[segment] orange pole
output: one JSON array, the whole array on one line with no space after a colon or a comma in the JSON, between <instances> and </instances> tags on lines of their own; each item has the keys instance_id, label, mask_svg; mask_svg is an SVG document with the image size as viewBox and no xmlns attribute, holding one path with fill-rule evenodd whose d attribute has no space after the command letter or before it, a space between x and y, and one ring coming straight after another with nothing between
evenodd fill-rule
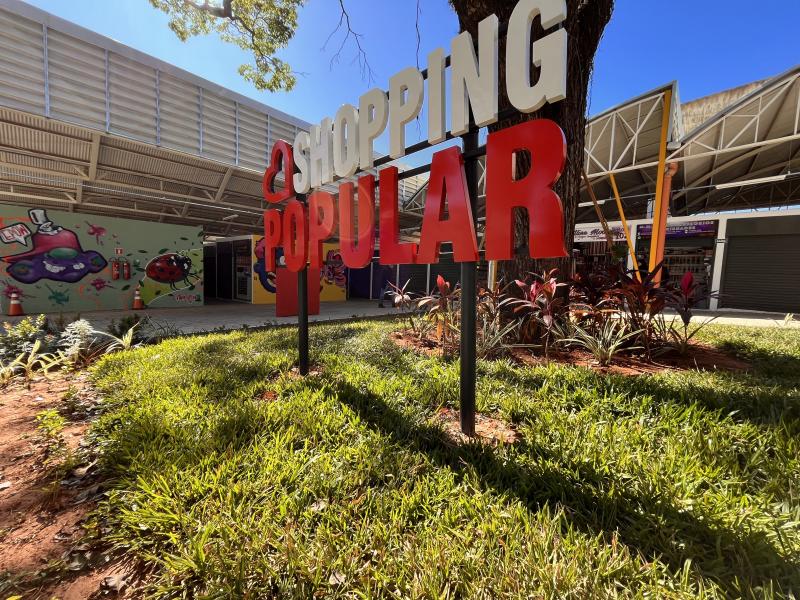
<instances>
[{"instance_id":1,"label":"orange pole","mask_svg":"<svg viewBox=\"0 0 800 600\"><path fill-rule=\"evenodd\" d=\"M663 182L661 214L660 221L661 225L658 232L657 251L657 258L656 265L662 262L664 259L666 232L666 226L668 215L669 199L670 201L672 179L678 168L678 163L668 163ZM656 286L660 286L663 268L655 275L653 280ZM655 236L656 232L651 232Z\"/></svg>"},{"instance_id":2,"label":"orange pole","mask_svg":"<svg viewBox=\"0 0 800 600\"><path fill-rule=\"evenodd\" d=\"M659 250L659 241L661 237L661 231L666 229L666 217L668 205L668 198L665 203L663 190L666 167L667 138L670 119L672 92L668 88L664 94L664 103L662 115L661 135L659 147L657 178L655 190L655 204L654 208L649 261L649 271L652 272L663 259L663 245Z\"/></svg>"}]
</instances>

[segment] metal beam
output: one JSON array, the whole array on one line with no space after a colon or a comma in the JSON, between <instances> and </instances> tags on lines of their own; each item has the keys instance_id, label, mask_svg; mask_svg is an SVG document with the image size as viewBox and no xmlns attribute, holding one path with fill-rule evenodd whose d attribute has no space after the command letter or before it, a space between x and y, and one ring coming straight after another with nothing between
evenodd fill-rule
<instances>
[{"instance_id":1,"label":"metal beam","mask_svg":"<svg viewBox=\"0 0 800 600\"><path fill-rule=\"evenodd\" d=\"M88 176L89 180L93 181L96 180L101 138L100 134L92 134L92 143L90 153Z\"/></svg>"},{"instance_id":2,"label":"metal beam","mask_svg":"<svg viewBox=\"0 0 800 600\"><path fill-rule=\"evenodd\" d=\"M223 176L222 180L218 188L214 197L214 202L219 202L221 201L226 188L233 173L233 168L229 167L225 172Z\"/></svg>"}]
</instances>

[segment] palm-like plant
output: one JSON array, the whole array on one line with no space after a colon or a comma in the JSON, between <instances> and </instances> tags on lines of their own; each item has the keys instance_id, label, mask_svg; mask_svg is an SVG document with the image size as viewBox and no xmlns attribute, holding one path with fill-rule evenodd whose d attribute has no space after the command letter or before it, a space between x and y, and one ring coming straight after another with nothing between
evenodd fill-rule
<instances>
[{"instance_id":1,"label":"palm-like plant","mask_svg":"<svg viewBox=\"0 0 800 600\"><path fill-rule=\"evenodd\" d=\"M572 344L585 349L591 353L601 366L607 366L619 352L626 348L628 341L638 336L641 332L637 330L631 331L626 330L625 323L617 319L608 319L599 326L591 329L575 325L572 338L564 339L563 343ZM637 349L628 347L627 349Z\"/></svg>"},{"instance_id":2,"label":"palm-like plant","mask_svg":"<svg viewBox=\"0 0 800 600\"><path fill-rule=\"evenodd\" d=\"M628 321L627 326L630 331L636 331L640 342L648 357L652 357L653 319L665 309L670 289L667 285L658 285L655 278L662 268L661 262L653 271L645 275L641 281L631 273L620 269L616 285L607 292L607 296L624 309L624 318Z\"/></svg>"}]
</instances>

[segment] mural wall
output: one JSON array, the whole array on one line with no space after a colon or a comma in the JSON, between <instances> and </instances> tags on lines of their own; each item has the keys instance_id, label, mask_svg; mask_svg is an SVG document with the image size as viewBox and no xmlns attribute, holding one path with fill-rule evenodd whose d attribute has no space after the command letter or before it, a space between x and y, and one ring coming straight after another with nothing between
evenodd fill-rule
<instances>
[{"instance_id":1,"label":"mural wall","mask_svg":"<svg viewBox=\"0 0 800 600\"><path fill-rule=\"evenodd\" d=\"M337 244L323 244L324 266L320 273L320 300L324 302L329 301L344 301L347 297L347 281L346 270ZM275 273L267 272L265 266L263 236L253 236L253 270L252 303L257 304L275 304ZM276 262L282 265L282 249L277 249Z\"/></svg>"},{"instance_id":2,"label":"mural wall","mask_svg":"<svg viewBox=\"0 0 800 600\"><path fill-rule=\"evenodd\" d=\"M139 285L142 299L147 307L191 306L203 304L203 278L202 230L197 227L170 225L7 205L0 205L0 303L5 314L12 292L19 295L26 314L132 308L135 287Z\"/></svg>"}]
</instances>

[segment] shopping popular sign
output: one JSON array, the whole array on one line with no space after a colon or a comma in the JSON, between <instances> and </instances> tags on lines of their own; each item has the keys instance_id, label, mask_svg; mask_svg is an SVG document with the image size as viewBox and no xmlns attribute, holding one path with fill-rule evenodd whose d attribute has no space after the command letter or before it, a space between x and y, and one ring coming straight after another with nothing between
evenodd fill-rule
<instances>
[{"instance_id":1,"label":"shopping popular sign","mask_svg":"<svg viewBox=\"0 0 800 600\"><path fill-rule=\"evenodd\" d=\"M377 87L360 96L358 107L345 103L332 119L326 118L306 132L299 132L292 145L282 140L275 143L263 180L263 196L268 203L286 203L283 211L274 208L264 211L265 260L267 270L275 270L275 250L282 246L287 268L292 271L323 266L322 245L338 227L343 261L348 268L368 266L374 250L376 177L367 173L354 182L340 182L337 199L321 187L374 166L373 141L389 127L390 156L395 159L406 155L405 126L416 117L427 100L428 143L433 144L446 140L445 53L440 47L427 56L427 89L421 72L411 66L390 77L388 94ZM527 209L529 216L529 249L531 258L567 256L563 238L563 211L561 201L552 188L561 175L567 157L564 133L555 122L539 118L489 134L486 146L486 201L485 252L487 260L513 259L514 208ZM381 170L378 177L379 209L379 255L381 264L428 264L437 262L441 243L451 241L455 262L478 261L478 247L461 150L452 146L433 155L419 244L399 241L398 168L391 166ZM508 100L521 113L530 113L566 97L567 32L558 26L567 17L565 0L520 0L513 9L506 32L505 76ZM471 33L463 32L452 39L450 53L450 135L457 136L469 132L470 107L477 127L489 126L498 120L499 20L494 14L479 22L477 48ZM532 167L524 177L515 177L514 154L522 152L530 153ZM547 34L533 41L532 25L537 16ZM297 194L308 194L308 207L296 198ZM284 185L279 191L274 183L282 172ZM538 75L533 82L534 67Z\"/></svg>"}]
</instances>

